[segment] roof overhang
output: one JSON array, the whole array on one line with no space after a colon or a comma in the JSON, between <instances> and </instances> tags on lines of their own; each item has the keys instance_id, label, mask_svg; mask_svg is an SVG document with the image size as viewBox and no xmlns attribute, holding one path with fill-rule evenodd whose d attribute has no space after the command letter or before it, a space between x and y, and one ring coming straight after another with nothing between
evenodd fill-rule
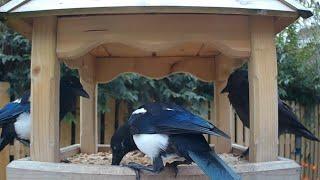
<instances>
[{"instance_id":1,"label":"roof overhang","mask_svg":"<svg viewBox=\"0 0 320 180\"><path fill-rule=\"evenodd\" d=\"M119 14L142 13L179 13L220 14L230 14L253 15L263 15L287 17L300 17L307 18L312 16L312 12L293 0L211 0L200 0L196 1L174 0L107 0L109 1L101 0L81 0L77 1L71 0L58 0L54 1L50 0L12 0L0 8L0 12L10 15L29 17L34 17L48 15L64 16L69 15L79 15L102 14Z\"/></svg>"}]
</instances>

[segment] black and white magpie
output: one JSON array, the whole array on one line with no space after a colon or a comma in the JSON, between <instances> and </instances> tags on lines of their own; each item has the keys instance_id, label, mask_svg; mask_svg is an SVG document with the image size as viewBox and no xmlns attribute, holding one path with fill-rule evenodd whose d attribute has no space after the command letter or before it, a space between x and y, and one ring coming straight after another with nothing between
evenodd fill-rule
<instances>
[{"instance_id":1,"label":"black and white magpie","mask_svg":"<svg viewBox=\"0 0 320 180\"><path fill-rule=\"evenodd\" d=\"M0 111L0 127L2 130L0 141L0 151L13 140L16 139L23 143L24 145L28 146L30 142L30 132L31 128L30 109L30 91L26 91L21 98L9 103L3 107ZM61 121L68 112L75 112L77 97L80 96L89 98L88 94L83 88L78 78L73 76L66 76L61 78L60 91L60 112L59 116Z\"/></svg>"},{"instance_id":2,"label":"black and white magpie","mask_svg":"<svg viewBox=\"0 0 320 180\"><path fill-rule=\"evenodd\" d=\"M150 103L142 106L133 112L129 119L128 123L121 127L114 135L112 139L111 145L113 156L112 164L118 164L126 153L137 148L153 160L153 166L149 167L134 163L130 163L126 166L136 170L145 170L158 173L164 168L163 159L181 157L185 159L181 163L190 163L194 162L212 179L240 179L240 176L236 174L232 168L222 161L210 147L202 134L209 134L229 138L229 136L209 122L179 106L174 104Z\"/></svg>"},{"instance_id":3,"label":"black and white magpie","mask_svg":"<svg viewBox=\"0 0 320 180\"><path fill-rule=\"evenodd\" d=\"M228 97L231 104L235 110L240 119L246 127L250 128L250 124L249 117L250 113L249 108L249 91L248 72L245 70L240 70L238 69L229 76L228 81L226 86L221 93L228 93ZM279 125L278 128L278 132L279 136L282 134L287 133L294 134L298 137L304 137L310 140L319 141L319 139L311 132L299 121L297 117L293 112L289 105L288 105L279 98L278 99L278 121ZM244 152L243 156L247 156L249 151L248 150ZM296 138L297 141L301 138Z\"/></svg>"}]
</instances>

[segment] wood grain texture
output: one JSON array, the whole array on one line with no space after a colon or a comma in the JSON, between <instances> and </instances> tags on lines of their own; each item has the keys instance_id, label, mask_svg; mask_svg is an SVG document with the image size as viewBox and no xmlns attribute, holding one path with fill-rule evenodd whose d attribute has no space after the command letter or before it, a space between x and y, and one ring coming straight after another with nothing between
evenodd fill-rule
<instances>
[{"instance_id":1,"label":"wood grain texture","mask_svg":"<svg viewBox=\"0 0 320 180\"><path fill-rule=\"evenodd\" d=\"M113 43L108 42L102 45L107 52L108 52L110 57L148 57L152 56L152 52L149 52L143 49L138 48L133 46L126 45L122 43Z\"/></svg>"},{"instance_id":2,"label":"wood grain texture","mask_svg":"<svg viewBox=\"0 0 320 180\"><path fill-rule=\"evenodd\" d=\"M216 81L214 84L215 89L214 91L215 117L216 121L215 122L218 128L223 131L230 136L231 134L231 130L230 126L233 119L233 112L228 98L226 94L222 94L220 93L225 86L226 85L226 81ZM221 153L227 153L231 152L231 141L232 140L221 137L219 137L216 144L215 143L215 148L216 152Z\"/></svg>"},{"instance_id":3,"label":"wood grain texture","mask_svg":"<svg viewBox=\"0 0 320 180\"><path fill-rule=\"evenodd\" d=\"M119 127L126 123L128 119L128 115L129 115L128 113L127 102L123 101L120 101L119 107L118 122L118 127Z\"/></svg>"},{"instance_id":4,"label":"wood grain texture","mask_svg":"<svg viewBox=\"0 0 320 180\"><path fill-rule=\"evenodd\" d=\"M233 109L233 115L234 113L233 118L231 121L230 127L231 135L231 141L232 143L236 143L236 132L237 134L236 130L236 126L235 128L236 124L236 120L237 116L234 111Z\"/></svg>"},{"instance_id":5,"label":"wood grain texture","mask_svg":"<svg viewBox=\"0 0 320 180\"><path fill-rule=\"evenodd\" d=\"M232 72L242 66L246 61L247 60L241 59L237 59L231 58L228 56L224 54L219 54L219 55L215 57L215 80L218 81L226 81Z\"/></svg>"},{"instance_id":6,"label":"wood grain texture","mask_svg":"<svg viewBox=\"0 0 320 180\"><path fill-rule=\"evenodd\" d=\"M214 100L212 101L210 101L210 122L214 124L215 125L217 125L216 113L215 108L216 110L216 105ZM218 142L218 137L214 136L210 136L210 144L213 144L215 146Z\"/></svg>"},{"instance_id":7,"label":"wood grain texture","mask_svg":"<svg viewBox=\"0 0 320 180\"><path fill-rule=\"evenodd\" d=\"M30 24L26 21L22 19L20 19L16 17L9 17L8 19L7 17L6 25L11 28L13 29L22 35L29 40L32 40L32 33L33 29L31 24Z\"/></svg>"},{"instance_id":8,"label":"wood grain texture","mask_svg":"<svg viewBox=\"0 0 320 180\"><path fill-rule=\"evenodd\" d=\"M276 52L274 38L274 27L273 25L274 21L273 17L250 17L251 41L251 46L252 50L251 57L249 61L249 75L250 107L250 127L251 131L250 144L250 162L259 162L276 160L278 151L278 109L277 78L277 71Z\"/></svg>"},{"instance_id":9,"label":"wood grain texture","mask_svg":"<svg viewBox=\"0 0 320 180\"><path fill-rule=\"evenodd\" d=\"M76 130L75 135L75 142L76 144L80 144L80 109L79 111L78 118L78 122L75 123L75 132ZM79 103L79 110L80 108L80 101Z\"/></svg>"},{"instance_id":10,"label":"wood grain texture","mask_svg":"<svg viewBox=\"0 0 320 180\"><path fill-rule=\"evenodd\" d=\"M105 131L104 138L105 144L110 144L112 135L114 134L115 130L115 99L111 98L109 98L107 102L107 106L109 110L109 111L105 113Z\"/></svg>"},{"instance_id":11,"label":"wood grain texture","mask_svg":"<svg viewBox=\"0 0 320 180\"><path fill-rule=\"evenodd\" d=\"M111 55L107 50L107 48L102 45L99 46L90 51L89 54L96 57L106 57Z\"/></svg>"},{"instance_id":12,"label":"wood grain texture","mask_svg":"<svg viewBox=\"0 0 320 180\"><path fill-rule=\"evenodd\" d=\"M63 179L70 180L88 180L86 179L95 180L125 180L134 179L135 175L134 171L126 167L114 166L89 165L73 164L63 164L39 162L25 161L19 160L21 161L14 161L9 164L7 172L9 180L38 180L42 179L59 180ZM255 179L268 180L281 180L286 179L295 180L299 180L300 166L293 161L286 159L279 159L278 161L259 163L251 163L232 165L236 172L240 174L244 180L251 180ZM175 178L174 172L169 168L165 168L165 170L159 174L154 174L146 172L141 172L141 179L148 180L206 180L208 179L197 166L192 165L190 166L179 166L178 176Z\"/></svg>"},{"instance_id":13,"label":"wood grain texture","mask_svg":"<svg viewBox=\"0 0 320 180\"><path fill-rule=\"evenodd\" d=\"M80 74L81 82L85 90L89 94L90 98L86 98L80 97L80 140L81 152L86 153L97 153L98 134L98 130L97 103L98 90L95 78L95 59L91 55L87 55L82 58L83 62L82 66L80 68Z\"/></svg>"},{"instance_id":14,"label":"wood grain texture","mask_svg":"<svg viewBox=\"0 0 320 180\"><path fill-rule=\"evenodd\" d=\"M98 126L97 101L97 90L98 92L96 81L96 64L95 66L96 61L94 56L90 54L81 57L75 60L71 61L64 61L70 68L74 68L78 69L82 85L90 97L89 99L80 97L80 126L79 130L80 132L79 136L80 140L81 152L86 153L93 153L97 152L98 134Z\"/></svg>"},{"instance_id":15,"label":"wood grain texture","mask_svg":"<svg viewBox=\"0 0 320 180\"><path fill-rule=\"evenodd\" d=\"M227 79L232 71L242 65L245 61L230 58L223 54L219 54L221 55L216 56L214 66L215 64L215 77L214 75L216 81L214 83L215 87L214 94L214 100L215 122L219 129L231 136L231 129L232 121L234 121L234 114L231 105L227 96L227 94L222 94L221 92L227 83ZM218 138L216 143L216 150L221 153L231 152L231 140L223 138Z\"/></svg>"},{"instance_id":16,"label":"wood grain texture","mask_svg":"<svg viewBox=\"0 0 320 180\"><path fill-rule=\"evenodd\" d=\"M236 128L237 132L236 130L237 135L236 138L237 136L236 140L237 144L242 145L244 145L243 138L243 124L239 117L237 117L236 126Z\"/></svg>"},{"instance_id":17,"label":"wood grain texture","mask_svg":"<svg viewBox=\"0 0 320 180\"><path fill-rule=\"evenodd\" d=\"M178 56L182 51L170 51L170 49L182 45L187 49L181 54L194 54L198 47L198 45L203 43L214 46L217 50L228 56L242 58L250 56L250 42L248 26L248 17L244 16L213 15L167 14L157 14L155 15L114 15L110 16L106 15L73 17L63 17L59 18L58 27L58 42L57 49L58 57L62 59L72 59L80 57L103 44L111 53L114 45L119 45L128 46L132 49L139 49L133 57L143 57L147 55L158 54ZM126 57L126 48L118 49L117 57Z\"/></svg>"},{"instance_id":18,"label":"wood grain texture","mask_svg":"<svg viewBox=\"0 0 320 180\"><path fill-rule=\"evenodd\" d=\"M279 147L278 151L278 155L282 157L284 157L285 151L284 153L285 149L285 135L281 135L279 138L279 146L277 147Z\"/></svg>"},{"instance_id":19,"label":"wood grain texture","mask_svg":"<svg viewBox=\"0 0 320 180\"><path fill-rule=\"evenodd\" d=\"M97 122L97 116L96 112L97 104L96 98L97 92L97 87L95 84L91 84L87 83L83 80L82 83L86 91L89 95L90 99L81 98L80 101L80 110L81 108L80 115L80 138L81 152L86 153L95 153L97 152L97 148L96 146L98 141Z\"/></svg>"},{"instance_id":20,"label":"wood grain texture","mask_svg":"<svg viewBox=\"0 0 320 180\"><path fill-rule=\"evenodd\" d=\"M31 66L31 117L32 121L31 144L31 157L33 161L51 162L55 162L59 161L59 101L60 69L60 65L56 55L56 37L57 17L48 17L34 18L33 28Z\"/></svg>"},{"instance_id":21,"label":"wood grain texture","mask_svg":"<svg viewBox=\"0 0 320 180\"><path fill-rule=\"evenodd\" d=\"M14 148L15 154L14 159L17 160L23 158L27 157L26 156L27 149L29 149L29 147L27 147L19 141L18 140L14 140Z\"/></svg>"},{"instance_id":22,"label":"wood grain texture","mask_svg":"<svg viewBox=\"0 0 320 180\"><path fill-rule=\"evenodd\" d=\"M60 134L59 138L60 136L60 147L65 147L71 145L71 137L72 139L71 132L71 124L70 122L62 121L60 123L60 133L58 134Z\"/></svg>"},{"instance_id":23,"label":"wood grain texture","mask_svg":"<svg viewBox=\"0 0 320 180\"><path fill-rule=\"evenodd\" d=\"M247 147L249 147L250 141L250 132L249 128L245 127L244 128L244 145Z\"/></svg>"},{"instance_id":24,"label":"wood grain texture","mask_svg":"<svg viewBox=\"0 0 320 180\"><path fill-rule=\"evenodd\" d=\"M189 73L197 77L202 80L207 81L213 81L215 76L214 62L214 58L188 57L149 57L145 58L98 58L96 62L96 79L98 83L104 82L108 82L112 80L122 73L130 72L134 72L147 77L159 79L163 78L171 74L175 73L184 72ZM67 63L71 65L72 61L69 61Z\"/></svg>"},{"instance_id":25,"label":"wood grain texture","mask_svg":"<svg viewBox=\"0 0 320 180\"><path fill-rule=\"evenodd\" d=\"M6 180L6 167L8 163L9 165L9 146L6 146L0 153L0 180ZM1 108L5 105L10 101L10 99L8 91L10 87L10 84L6 82L0 82L0 108ZM0 131L1 133L1 128Z\"/></svg>"},{"instance_id":26,"label":"wood grain texture","mask_svg":"<svg viewBox=\"0 0 320 180\"><path fill-rule=\"evenodd\" d=\"M80 144L73 144L75 145L71 145L63 148L60 148L60 160L62 160L68 157L70 157L78 153L80 153Z\"/></svg>"}]
</instances>

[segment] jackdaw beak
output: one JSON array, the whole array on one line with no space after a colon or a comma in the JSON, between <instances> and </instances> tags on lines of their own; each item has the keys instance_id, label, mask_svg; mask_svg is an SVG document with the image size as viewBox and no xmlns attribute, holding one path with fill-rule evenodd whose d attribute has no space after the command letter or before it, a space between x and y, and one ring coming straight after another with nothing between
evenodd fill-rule
<instances>
[{"instance_id":1,"label":"jackdaw beak","mask_svg":"<svg viewBox=\"0 0 320 180\"><path fill-rule=\"evenodd\" d=\"M221 94L229 92L229 89L227 84L226 86L221 92Z\"/></svg>"},{"instance_id":2,"label":"jackdaw beak","mask_svg":"<svg viewBox=\"0 0 320 180\"><path fill-rule=\"evenodd\" d=\"M78 96L80 96L86 98L90 98L88 93L83 89L81 88L82 89L77 89L76 91Z\"/></svg>"}]
</instances>

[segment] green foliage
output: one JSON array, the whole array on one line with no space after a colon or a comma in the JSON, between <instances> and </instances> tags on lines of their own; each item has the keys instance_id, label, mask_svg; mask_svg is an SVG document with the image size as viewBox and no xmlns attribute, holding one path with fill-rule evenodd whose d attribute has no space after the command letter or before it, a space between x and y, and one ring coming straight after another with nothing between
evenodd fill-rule
<instances>
[{"instance_id":1,"label":"green foliage","mask_svg":"<svg viewBox=\"0 0 320 180\"><path fill-rule=\"evenodd\" d=\"M174 102L177 104L184 105L190 107L194 112L199 113L203 112L208 110L200 105L204 102L212 99L213 95L213 87L212 83L205 83L200 81L194 77L190 75L186 74L175 74L159 80L155 80L144 77L137 74L132 73L128 73L120 76L108 84L104 84L99 86L99 110L103 112L108 110L105 105L108 98L112 97L116 99L123 100L127 101L132 106L136 108L142 104L155 101L160 102Z\"/></svg>"},{"instance_id":2,"label":"green foliage","mask_svg":"<svg viewBox=\"0 0 320 180\"><path fill-rule=\"evenodd\" d=\"M18 34L9 29L2 24L1 23L0 46L1 44L0 53L0 81L9 81L11 86L10 91L11 96L16 97L20 96L25 90L30 88L30 80L29 76L30 68L30 58L31 46L29 41Z\"/></svg>"},{"instance_id":3,"label":"green foliage","mask_svg":"<svg viewBox=\"0 0 320 180\"><path fill-rule=\"evenodd\" d=\"M319 31L318 15L319 7L314 1L307 1L306 4L314 8L315 16L313 19L308 20L308 22L300 20L290 26L278 35L276 39L277 44L278 66L278 75L279 93L282 99L295 101L305 105L319 103L320 99L320 72L319 55L318 51L320 46L317 31Z\"/></svg>"},{"instance_id":4,"label":"green foliage","mask_svg":"<svg viewBox=\"0 0 320 180\"><path fill-rule=\"evenodd\" d=\"M10 82L10 94L13 98L20 97L25 90L30 88L30 70L31 44L28 39L26 39L21 35L13 31L2 24L0 24L0 30L1 28L0 35L0 81L6 81ZM61 70L61 74L64 75L68 74L77 76L77 70L72 70L68 68L62 63Z\"/></svg>"},{"instance_id":5,"label":"green foliage","mask_svg":"<svg viewBox=\"0 0 320 180\"><path fill-rule=\"evenodd\" d=\"M64 121L70 124L74 123L78 123L75 121L77 120L75 115L72 113L70 112L66 114L63 120Z\"/></svg>"}]
</instances>

